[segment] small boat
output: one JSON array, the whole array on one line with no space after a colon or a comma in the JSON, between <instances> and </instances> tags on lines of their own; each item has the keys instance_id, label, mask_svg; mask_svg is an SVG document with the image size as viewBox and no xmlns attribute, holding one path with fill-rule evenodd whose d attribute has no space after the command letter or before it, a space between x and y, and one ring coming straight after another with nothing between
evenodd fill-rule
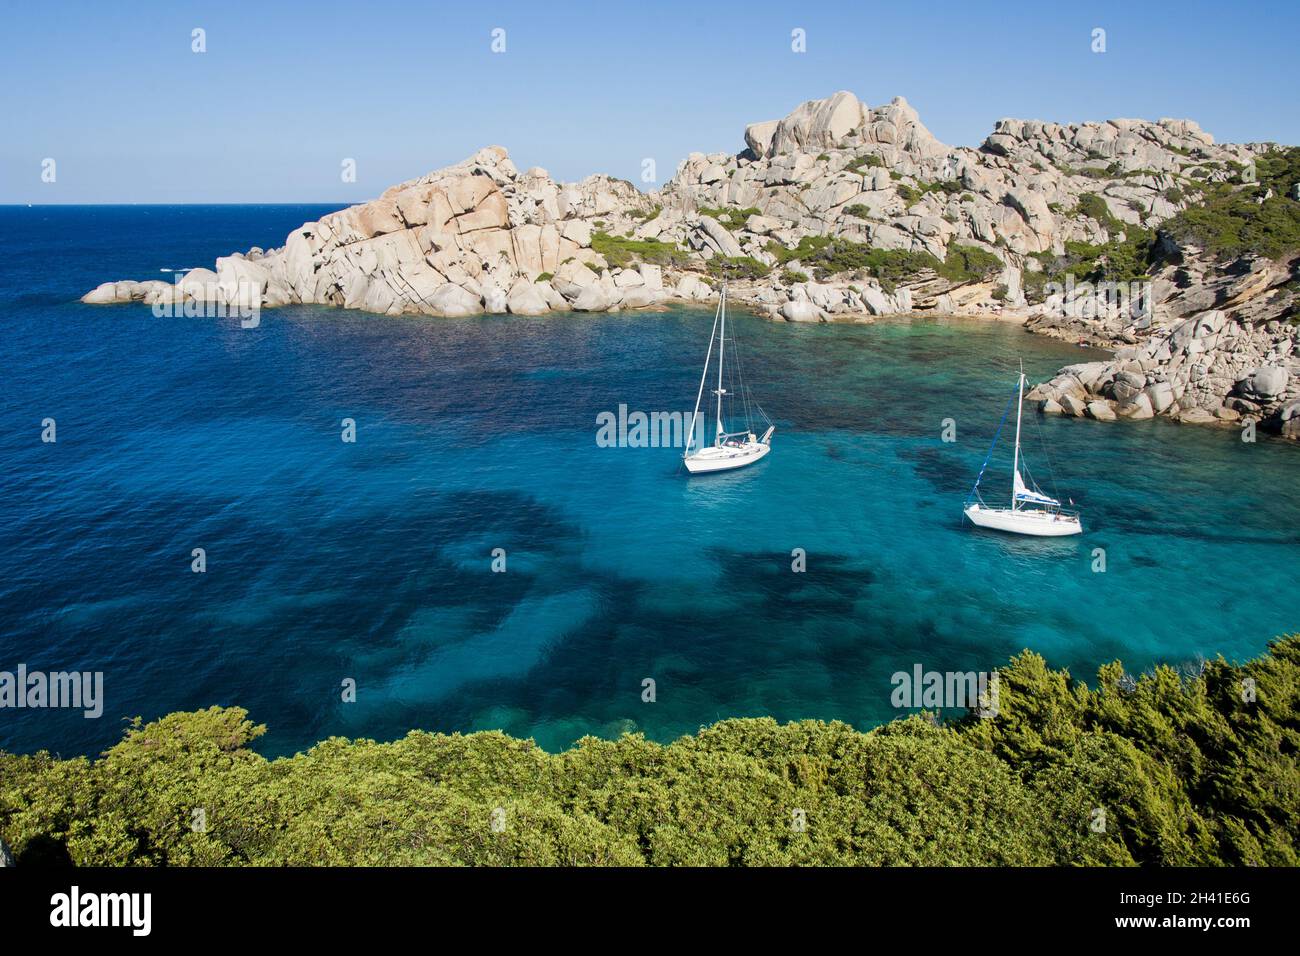
<instances>
[{"instance_id":1,"label":"small boat","mask_svg":"<svg viewBox=\"0 0 1300 956\"><path fill-rule=\"evenodd\" d=\"M1063 509L1059 500L1043 493L1030 475L1029 484L1025 482L1022 469L1028 473L1028 467L1023 463L1021 451L1021 424L1025 377L1022 366L1017 382L1016 406L1017 412L1015 447L1013 459L1011 507L992 507L985 503L979 493L980 484L1010 409L1010 401L999 425L992 444L973 487L963 506L964 516L976 526L1031 536L1065 536L1082 533L1082 527L1079 513Z\"/></svg>"},{"instance_id":2,"label":"small boat","mask_svg":"<svg viewBox=\"0 0 1300 956\"><path fill-rule=\"evenodd\" d=\"M739 355L733 336L731 352L726 351L726 306L727 290L724 282L721 291L694 411L687 434L683 462L690 475L736 469L759 461L770 452L774 426L758 404L752 400L741 378ZM717 342L717 387L711 392L716 396L715 437L711 446L696 441L696 427L699 420L705 385L708 380L715 338ZM728 419L744 418L744 429L727 432L724 422ZM768 426L760 438L756 436L752 422L755 414ZM732 388L726 388L723 371L729 368L732 373Z\"/></svg>"}]
</instances>

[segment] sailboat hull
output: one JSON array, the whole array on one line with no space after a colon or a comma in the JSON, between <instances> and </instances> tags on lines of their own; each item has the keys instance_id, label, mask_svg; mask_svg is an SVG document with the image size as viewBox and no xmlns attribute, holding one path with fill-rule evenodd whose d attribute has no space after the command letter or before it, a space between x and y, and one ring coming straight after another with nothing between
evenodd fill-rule
<instances>
[{"instance_id":1,"label":"sailboat hull","mask_svg":"<svg viewBox=\"0 0 1300 956\"><path fill-rule=\"evenodd\" d=\"M1082 533L1081 521L1077 516L1038 509L1027 509L992 508L976 503L964 508L964 515L976 526L1017 534L1033 536L1066 536Z\"/></svg>"},{"instance_id":2,"label":"sailboat hull","mask_svg":"<svg viewBox=\"0 0 1300 956\"><path fill-rule=\"evenodd\" d=\"M692 474L710 473L735 469L749 465L760 460L768 454L771 448L770 444L754 441L736 445L713 446L704 448L683 459L687 471Z\"/></svg>"}]
</instances>

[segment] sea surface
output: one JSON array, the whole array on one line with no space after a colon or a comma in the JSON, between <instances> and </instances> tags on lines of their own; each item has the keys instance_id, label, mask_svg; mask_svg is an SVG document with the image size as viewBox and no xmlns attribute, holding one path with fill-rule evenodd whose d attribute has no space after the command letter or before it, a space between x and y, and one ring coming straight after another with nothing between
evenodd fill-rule
<instances>
[{"instance_id":1,"label":"sea surface","mask_svg":"<svg viewBox=\"0 0 1300 956\"><path fill-rule=\"evenodd\" d=\"M777 426L771 456L745 471L687 479L674 448L599 448L596 421L600 412L689 410L694 401L712 310L542 317L394 318L312 306L265 311L253 330L230 318L155 318L147 306L81 306L78 296L106 279L160 277L254 245L269 247L333 207L0 207L0 317L4 331L0 442L0 669L102 671L105 715L93 720L71 711L0 709L0 749L95 754L119 739L126 718L235 704L269 727L262 752L289 754L331 734L392 739L412 728L451 732L498 728L558 750L582 736L638 731L664 741L724 717L837 718L865 728L900 714L889 702L897 670L992 670L1026 647L1083 680L1117 657L1129 670L1258 656L1272 637L1298 629L1294 580L1300 564L1300 446L1161 421L1108 424L1025 416L1025 450L1036 475L1081 507L1086 533L1074 539L1021 539L964 527L960 512L1023 362L1031 382L1097 354L995 322L940 320L806 327L735 316L749 385ZM1001 442L984 481L989 497L1008 493L1010 445ZM342 419L356 420L356 443L341 441ZM41 442L43 419L56 420L57 442ZM191 571L193 548L206 550L206 572ZM492 571L494 549L504 549L506 572ZM795 548L806 554L806 572L792 572ZM944 419L953 419L957 441L942 441Z\"/></svg>"}]
</instances>

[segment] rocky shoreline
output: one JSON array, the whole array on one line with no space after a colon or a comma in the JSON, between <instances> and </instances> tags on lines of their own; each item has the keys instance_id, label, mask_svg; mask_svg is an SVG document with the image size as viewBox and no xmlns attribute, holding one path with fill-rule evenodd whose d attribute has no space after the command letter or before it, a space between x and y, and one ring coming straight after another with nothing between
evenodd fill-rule
<instances>
[{"instance_id":1,"label":"rocky shoreline","mask_svg":"<svg viewBox=\"0 0 1300 956\"><path fill-rule=\"evenodd\" d=\"M160 313L206 303L251 310L312 302L385 314L416 313L442 317L613 311L710 300L725 275L733 298L778 321L871 321L879 315L932 314L996 317L1025 323L1030 330L1115 350L1114 360L1068 367L1033 391L1044 411L1106 419L1166 415L1187 422L1255 422L1293 438L1300 437L1300 360L1294 326L1300 257L1243 256L1229 264L1158 229L1210 193L1278 154L1274 144L1218 144L1189 119L1068 124L1003 119L979 148L950 147L936 140L902 97L875 109L842 92L803 104L782 119L748 125L739 154L690 154L661 189L649 193L605 174L560 184L538 167L519 172L502 146L487 147L463 162L389 188L376 199L302 225L278 249L237 252L171 282L108 281L82 297L88 303L144 302ZM1143 273L1141 293L1117 299L1086 281L1058 288L1059 272L1083 253L1106 265L1146 229L1162 243L1160 264Z\"/></svg>"}]
</instances>

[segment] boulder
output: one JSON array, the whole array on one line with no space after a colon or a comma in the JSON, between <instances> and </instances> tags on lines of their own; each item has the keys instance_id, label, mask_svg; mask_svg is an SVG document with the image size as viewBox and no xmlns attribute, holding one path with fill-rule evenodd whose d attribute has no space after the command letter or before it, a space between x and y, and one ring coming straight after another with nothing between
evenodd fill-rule
<instances>
[{"instance_id":1,"label":"boulder","mask_svg":"<svg viewBox=\"0 0 1300 956\"><path fill-rule=\"evenodd\" d=\"M98 286L93 290L82 297L81 302L89 304L109 304L118 302L115 282L106 282Z\"/></svg>"},{"instance_id":2,"label":"boulder","mask_svg":"<svg viewBox=\"0 0 1300 956\"><path fill-rule=\"evenodd\" d=\"M699 278L692 274L686 274L679 281L676 288L676 295L680 298L694 300L709 300L713 294L711 288Z\"/></svg>"},{"instance_id":3,"label":"boulder","mask_svg":"<svg viewBox=\"0 0 1300 956\"><path fill-rule=\"evenodd\" d=\"M719 254L729 257L738 257L743 254L741 247L733 235L714 218L707 216L700 216L698 230L703 234L705 242Z\"/></svg>"},{"instance_id":4,"label":"boulder","mask_svg":"<svg viewBox=\"0 0 1300 956\"><path fill-rule=\"evenodd\" d=\"M777 123L772 135L770 153L774 155L794 152L798 150L831 147L837 146L851 130L864 125L864 106L851 92L840 91L825 99L806 101Z\"/></svg>"},{"instance_id":5,"label":"boulder","mask_svg":"<svg viewBox=\"0 0 1300 956\"><path fill-rule=\"evenodd\" d=\"M1173 404L1174 400L1173 386L1167 382L1156 382L1146 387L1145 393L1152 408L1156 414L1162 414Z\"/></svg>"},{"instance_id":6,"label":"boulder","mask_svg":"<svg viewBox=\"0 0 1300 956\"><path fill-rule=\"evenodd\" d=\"M661 290L653 290L643 285L630 288L625 291L619 304L620 308L636 309L657 305L667 297Z\"/></svg>"},{"instance_id":7,"label":"boulder","mask_svg":"<svg viewBox=\"0 0 1300 956\"><path fill-rule=\"evenodd\" d=\"M745 128L744 139L748 147L755 157L761 159L768 155L771 148L773 138L780 120L770 120L750 124Z\"/></svg>"},{"instance_id":8,"label":"boulder","mask_svg":"<svg viewBox=\"0 0 1300 956\"><path fill-rule=\"evenodd\" d=\"M1154 411L1150 401L1145 392L1139 392L1133 399L1120 405L1118 409L1118 416L1134 420L1144 420L1154 417Z\"/></svg>"},{"instance_id":9,"label":"boulder","mask_svg":"<svg viewBox=\"0 0 1300 956\"><path fill-rule=\"evenodd\" d=\"M758 235L769 235L781 229L783 225L781 221L775 218L756 214L751 214L745 221L745 230Z\"/></svg>"},{"instance_id":10,"label":"boulder","mask_svg":"<svg viewBox=\"0 0 1300 956\"><path fill-rule=\"evenodd\" d=\"M490 314L505 314L508 310L508 298L506 292L496 285L489 282L481 283L481 291L485 313Z\"/></svg>"},{"instance_id":11,"label":"boulder","mask_svg":"<svg viewBox=\"0 0 1300 956\"><path fill-rule=\"evenodd\" d=\"M568 302L564 296L549 282L535 282L534 284L548 305L553 310L564 310L568 308Z\"/></svg>"},{"instance_id":12,"label":"boulder","mask_svg":"<svg viewBox=\"0 0 1300 956\"><path fill-rule=\"evenodd\" d=\"M189 297L198 301L207 302L216 302L221 300L221 296L218 277L216 273L210 270L202 268L196 268L188 272L178 283L178 287Z\"/></svg>"},{"instance_id":13,"label":"boulder","mask_svg":"<svg viewBox=\"0 0 1300 956\"><path fill-rule=\"evenodd\" d=\"M1117 372L1113 381L1112 388L1113 394L1116 400L1123 404L1130 402L1143 393L1146 383L1145 376L1140 373L1129 370Z\"/></svg>"},{"instance_id":14,"label":"boulder","mask_svg":"<svg viewBox=\"0 0 1300 956\"><path fill-rule=\"evenodd\" d=\"M582 248L590 246L592 231L591 223L580 220L572 220L565 223L562 232L563 237L575 243Z\"/></svg>"},{"instance_id":15,"label":"boulder","mask_svg":"<svg viewBox=\"0 0 1300 956\"><path fill-rule=\"evenodd\" d=\"M1198 424L1207 424L1216 421L1214 414L1208 410L1194 406L1180 410L1178 417L1179 422Z\"/></svg>"},{"instance_id":16,"label":"boulder","mask_svg":"<svg viewBox=\"0 0 1300 956\"><path fill-rule=\"evenodd\" d=\"M1103 400L1095 400L1088 403L1086 407L1088 416L1099 421L1115 421L1117 416L1114 410L1109 403Z\"/></svg>"},{"instance_id":17,"label":"boulder","mask_svg":"<svg viewBox=\"0 0 1300 956\"><path fill-rule=\"evenodd\" d=\"M233 256L216 259L219 292L222 300L229 304L246 308L251 307L260 307L264 290L267 283L267 272L264 267L241 256Z\"/></svg>"},{"instance_id":18,"label":"boulder","mask_svg":"<svg viewBox=\"0 0 1300 956\"><path fill-rule=\"evenodd\" d=\"M792 299L781 306L779 313L781 317L790 322L816 322L822 319L820 310L810 301L806 299Z\"/></svg>"},{"instance_id":19,"label":"boulder","mask_svg":"<svg viewBox=\"0 0 1300 956\"><path fill-rule=\"evenodd\" d=\"M1083 400L1076 396L1068 393L1062 395L1059 400L1063 411L1068 415L1075 417L1084 417L1087 411L1087 406Z\"/></svg>"},{"instance_id":20,"label":"boulder","mask_svg":"<svg viewBox=\"0 0 1300 956\"><path fill-rule=\"evenodd\" d=\"M1289 378L1288 369L1278 366L1264 366L1253 370L1247 377L1237 383L1237 388L1245 397L1268 402L1285 394Z\"/></svg>"},{"instance_id":21,"label":"boulder","mask_svg":"<svg viewBox=\"0 0 1300 956\"><path fill-rule=\"evenodd\" d=\"M596 284L584 288L572 303L573 311L598 312L607 311L616 304L614 298L608 290L603 286Z\"/></svg>"},{"instance_id":22,"label":"boulder","mask_svg":"<svg viewBox=\"0 0 1300 956\"><path fill-rule=\"evenodd\" d=\"M527 315L532 316L545 314L550 311L550 307L538 283L530 281L525 277L521 277L511 286L507 298L507 306L510 313L520 315Z\"/></svg>"},{"instance_id":23,"label":"boulder","mask_svg":"<svg viewBox=\"0 0 1300 956\"><path fill-rule=\"evenodd\" d=\"M439 287L429 298L429 306L435 315L452 318L477 315L483 312L482 302L478 296L455 284L448 283Z\"/></svg>"}]
</instances>

